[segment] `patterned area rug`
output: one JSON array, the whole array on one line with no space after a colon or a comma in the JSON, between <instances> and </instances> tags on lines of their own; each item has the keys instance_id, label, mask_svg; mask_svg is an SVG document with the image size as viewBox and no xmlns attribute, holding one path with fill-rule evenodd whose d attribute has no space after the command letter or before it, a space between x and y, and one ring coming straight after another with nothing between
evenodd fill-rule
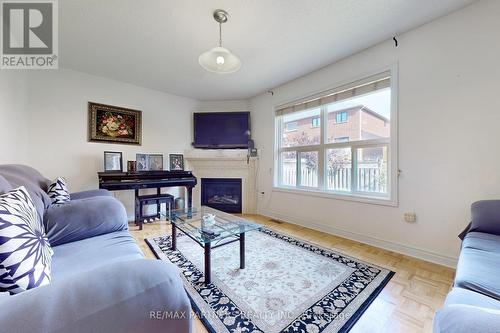
<instances>
[{"instance_id":1,"label":"patterned area rug","mask_svg":"<svg viewBox=\"0 0 500 333\"><path fill-rule=\"evenodd\" d=\"M246 233L246 269L239 269L239 243L235 242L212 250L212 283L205 287L203 275L203 249L192 240L180 233L177 240L177 251L170 250L171 236L165 236L146 239L147 243L159 259L168 260L178 266L195 311L210 332L246 332L250 333L305 332L311 333L328 332L347 332L354 324L391 278L394 272L294 238L263 227L261 230Z\"/></svg>"}]
</instances>

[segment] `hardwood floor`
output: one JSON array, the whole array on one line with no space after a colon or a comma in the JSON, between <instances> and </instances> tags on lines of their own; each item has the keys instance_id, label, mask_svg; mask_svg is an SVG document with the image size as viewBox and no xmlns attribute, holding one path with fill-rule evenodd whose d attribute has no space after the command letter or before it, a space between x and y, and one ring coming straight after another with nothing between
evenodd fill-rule
<instances>
[{"instance_id":1,"label":"hardwood floor","mask_svg":"<svg viewBox=\"0 0 500 333\"><path fill-rule=\"evenodd\" d=\"M406 333L417 332L431 332L434 312L441 307L453 281L454 270L449 268L385 250L292 224L277 222L262 216L254 215L246 215L247 218L276 230L346 254L392 270L397 272L374 302L370 306L350 332L402 332ZM161 221L151 224L146 224L141 232L135 225L130 225L131 232L148 258L154 258L154 255L144 241L144 238L169 234L171 229L168 222ZM193 333L203 333L207 332L200 320L194 320Z\"/></svg>"}]
</instances>

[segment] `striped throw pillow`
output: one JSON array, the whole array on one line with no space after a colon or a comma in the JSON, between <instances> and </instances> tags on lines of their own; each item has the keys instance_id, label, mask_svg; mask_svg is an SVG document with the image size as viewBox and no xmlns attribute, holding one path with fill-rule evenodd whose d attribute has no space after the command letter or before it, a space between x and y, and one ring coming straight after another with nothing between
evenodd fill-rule
<instances>
[{"instance_id":1,"label":"striped throw pillow","mask_svg":"<svg viewBox=\"0 0 500 333\"><path fill-rule=\"evenodd\" d=\"M61 177L58 177L49 187L47 193L49 196L51 200L52 204L62 204L70 202L70 196L65 178Z\"/></svg>"}]
</instances>

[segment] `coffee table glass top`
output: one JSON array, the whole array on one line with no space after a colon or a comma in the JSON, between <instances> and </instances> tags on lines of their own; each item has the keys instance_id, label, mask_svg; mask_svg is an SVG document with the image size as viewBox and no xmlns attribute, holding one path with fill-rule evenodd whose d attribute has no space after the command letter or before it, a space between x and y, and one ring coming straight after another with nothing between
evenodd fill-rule
<instances>
[{"instance_id":1,"label":"coffee table glass top","mask_svg":"<svg viewBox=\"0 0 500 333\"><path fill-rule=\"evenodd\" d=\"M245 232L258 229L263 226L258 224L237 216L227 213L205 206L199 208L171 210L171 217L170 221L181 231L202 245L217 242L229 238L234 238ZM213 222L203 216L214 215Z\"/></svg>"}]
</instances>

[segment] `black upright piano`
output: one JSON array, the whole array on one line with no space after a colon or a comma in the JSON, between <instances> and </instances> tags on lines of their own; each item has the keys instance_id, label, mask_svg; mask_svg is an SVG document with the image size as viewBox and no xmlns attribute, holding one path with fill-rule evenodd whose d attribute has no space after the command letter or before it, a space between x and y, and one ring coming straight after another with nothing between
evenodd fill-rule
<instances>
[{"instance_id":1,"label":"black upright piano","mask_svg":"<svg viewBox=\"0 0 500 333\"><path fill-rule=\"evenodd\" d=\"M140 189L156 188L158 196L161 192L161 188L170 187L176 187L180 186L186 188L188 197L187 200L188 208L192 208L192 189L197 183L197 178L193 175L191 171L146 171L142 172L131 173L123 172L99 172L98 175L100 189L106 189L110 191L131 190L135 190L135 196L138 197Z\"/></svg>"}]
</instances>

